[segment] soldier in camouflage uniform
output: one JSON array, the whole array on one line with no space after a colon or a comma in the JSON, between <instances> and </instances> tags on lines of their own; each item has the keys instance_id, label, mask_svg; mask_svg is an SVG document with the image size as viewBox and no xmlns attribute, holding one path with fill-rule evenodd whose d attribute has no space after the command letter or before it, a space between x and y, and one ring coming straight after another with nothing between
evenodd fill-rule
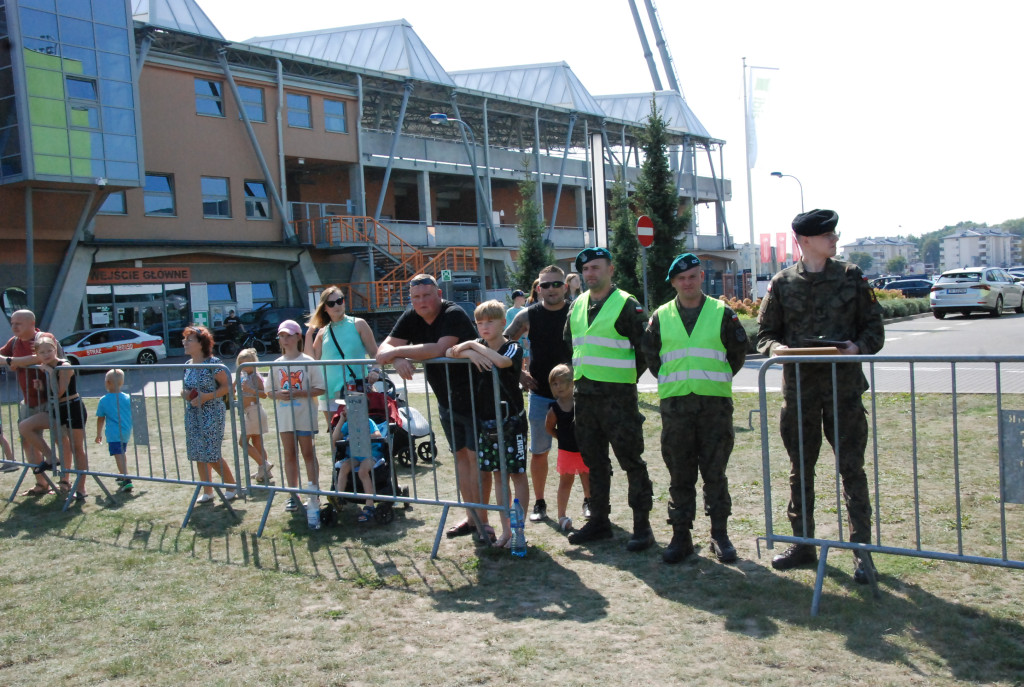
<instances>
[{"instance_id":1,"label":"soldier in camouflage uniform","mask_svg":"<svg viewBox=\"0 0 1024 687\"><path fill-rule=\"evenodd\" d=\"M641 343L646 320L643 308L633 296L616 288L611 281L614 270L609 252L603 248L587 248L576 257L576 267L590 289L573 302L563 333L565 345L571 350L575 384L575 422L577 442L584 461L590 471L591 519L569 537L569 543L580 544L613 537L609 518L611 468L609 444L628 478L628 504L633 511L633 533L627 544L629 551L641 551L655 543L649 517L653 499L653 487L642 455L644 448L642 425L644 418L639 411L636 381L646 368Z\"/></svg>"},{"instance_id":2,"label":"soldier in camouflage uniform","mask_svg":"<svg viewBox=\"0 0 1024 687\"><path fill-rule=\"evenodd\" d=\"M873 354L882 349L884 338L881 308L858 266L834 259L839 236L835 231L839 216L831 210L815 210L798 215L791 224L804 257L795 265L780 272L773 279L760 310L757 349L770 356L782 349L808 346L810 339L821 338L841 342L840 353L850 355ZM869 387L859 364L836 365L836 387L832 382L832 365L800 365L800 392L798 400L796 365L783 366L783 404L780 421L782 439L791 460L789 517L795 536L814 537L814 473L823 433L838 455L852 543L871 543L869 490L863 464L868 428L861 395ZM780 571L817 562L815 547L797 543L773 559L772 566ZM855 553L855 581L867 583L870 555ZM838 407L839 438L834 437L834 396ZM803 446L799 440L802 425ZM801 451L804 468L801 476Z\"/></svg>"},{"instance_id":3,"label":"soldier in camouflage uniform","mask_svg":"<svg viewBox=\"0 0 1024 687\"><path fill-rule=\"evenodd\" d=\"M677 291L677 297L657 310L652 316L643 339L643 351L651 372L658 377L662 422L661 451L671 478L668 521L673 527L673 538L662 554L665 563L680 563L694 552L691 531L696 512L696 485L698 470L703 479L704 510L711 520L711 547L720 562L731 563L737 561L737 553L727 534L727 523L731 508L726 468L734 444L732 378L742 367L746 359L747 337L734 312L720 301L708 298L702 291L704 276L700 261L694 254L686 253L676 258L670 266L667 279Z\"/></svg>"}]
</instances>

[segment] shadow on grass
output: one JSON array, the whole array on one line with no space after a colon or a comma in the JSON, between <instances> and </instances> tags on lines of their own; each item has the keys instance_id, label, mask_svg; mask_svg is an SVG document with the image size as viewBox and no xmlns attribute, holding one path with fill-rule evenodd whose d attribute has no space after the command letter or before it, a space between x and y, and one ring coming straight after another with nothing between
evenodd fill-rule
<instances>
[{"instance_id":1,"label":"shadow on grass","mask_svg":"<svg viewBox=\"0 0 1024 687\"><path fill-rule=\"evenodd\" d=\"M722 617L726 630L754 637L767 637L784 631L787 624L827 631L844 637L848 650L872 661L897 663L925 676L933 673L934 665L919 665L922 658L907 652L907 638L932 650L958 679L982 682L1018 681L1024 668L1024 624L991 615L976 608L935 596L917 585L880 572L879 578L880 599L873 598L870 588L852 582L852 558L834 550L828 559L839 565L828 564L819 617L809 615L815 575L814 569L777 573L756 561L742 559L732 566L715 562L709 549L704 548L681 565L666 565L649 554L634 558L621 558L619 567L634 574L663 599ZM876 556L876 563L885 568L885 557Z\"/></svg>"}]
</instances>

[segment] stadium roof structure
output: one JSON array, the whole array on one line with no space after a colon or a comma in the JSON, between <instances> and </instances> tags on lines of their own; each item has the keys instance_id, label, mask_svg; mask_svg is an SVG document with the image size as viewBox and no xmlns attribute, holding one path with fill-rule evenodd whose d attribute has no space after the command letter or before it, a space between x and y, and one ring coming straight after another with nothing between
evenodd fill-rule
<instances>
[{"instance_id":1,"label":"stadium roof structure","mask_svg":"<svg viewBox=\"0 0 1024 687\"><path fill-rule=\"evenodd\" d=\"M244 43L340 65L353 66L449 86L457 85L404 18L392 21L281 35L249 38Z\"/></svg>"},{"instance_id":2,"label":"stadium roof structure","mask_svg":"<svg viewBox=\"0 0 1024 687\"><path fill-rule=\"evenodd\" d=\"M132 0L132 15L135 20L155 27L196 35L220 41L225 41L224 37L194 0Z\"/></svg>"},{"instance_id":3,"label":"stadium roof structure","mask_svg":"<svg viewBox=\"0 0 1024 687\"><path fill-rule=\"evenodd\" d=\"M562 62L456 71L448 73L459 86L475 90L563 108L602 117L606 116L605 112L573 72L567 63Z\"/></svg>"},{"instance_id":4,"label":"stadium roof structure","mask_svg":"<svg viewBox=\"0 0 1024 687\"><path fill-rule=\"evenodd\" d=\"M680 93L668 90L647 93L595 96L596 101L610 118L635 122L645 122L651 111L651 103L653 98L669 128L701 138L713 139L690 108Z\"/></svg>"}]
</instances>

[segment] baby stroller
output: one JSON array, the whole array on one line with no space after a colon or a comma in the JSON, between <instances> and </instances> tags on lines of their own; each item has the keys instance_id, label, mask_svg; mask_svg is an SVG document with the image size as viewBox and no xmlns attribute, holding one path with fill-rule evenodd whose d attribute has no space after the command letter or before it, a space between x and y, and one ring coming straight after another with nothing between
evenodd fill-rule
<instances>
[{"instance_id":1,"label":"baby stroller","mask_svg":"<svg viewBox=\"0 0 1024 687\"><path fill-rule=\"evenodd\" d=\"M392 454L396 464L407 467L419 461L430 464L435 459L437 452L434 435L425 417L416 409L408 405L405 400L398 397L394 383L384 377L386 391L368 394L370 418L378 423L386 420L390 426ZM419 442L415 440L427 437L426 441Z\"/></svg>"},{"instance_id":2,"label":"baby stroller","mask_svg":"<svg viewBox=\"0 0 1024 687\"><path fill-rule=\"evenodd\" d=\"M409 497L409 489L400 487L392 477L391 464L391 446L388 437L390 433L387 422L378 423L373 422L384 438L371 438L371 456L368 460L374 461L373 474L374 493L379 496L392 497ZM321 513L321 521L331 525L337 522L339 513L346 502L360 504L366 500L331 495ZM331 483L336 485L341 469L341 462L348 458L349 446L349 439L340 439L335 442L334 465ZM381 524L386 524L394 520L394 503L389 501L374 502L374 519ZM355 466L348 474L348 482L343 488L347 491L362 491L361 483ZM339 418L337 412L331 422L332 430Z\"/></svg>"}]
</instances>

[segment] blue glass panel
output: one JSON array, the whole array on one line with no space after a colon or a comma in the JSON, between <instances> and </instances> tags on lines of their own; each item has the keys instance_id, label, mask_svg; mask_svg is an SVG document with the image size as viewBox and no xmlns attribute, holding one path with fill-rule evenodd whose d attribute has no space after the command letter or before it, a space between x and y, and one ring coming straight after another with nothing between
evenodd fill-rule
<instances>
[{"instance_id":1,"label":"blue glass panel","mask_svg":"<svg viewBox=\"0 0 1024 687\"><path fill-rule=\"evenodd\" d=\"M21 157L19 156L8 157L0 159L0 176L8 177L22 174Z\"/></svg>"},{"instance_id":2,"label":"blue glass panel","mask_svg":"<svg viewBox=\"0 0 1024 687\"><path fill-rule=\"evenodd\" d=\"M147 175L145 182L145 192L164 193L171 194L171 187L169 177L161 175Z\"/></svg>"},{"instance_id":3,"label":"blue glass panel","mask_svg":"<svg viewBox=\"0 0 1024 687\"><path fill-rule=\"evenodd\" d=\"M136 133L135 126L135 115L134 111L120 108L102 107L103 126L103 130L109 133L126 134L132 135Z\"/></svg>"},{"instance_id":4,"label":"blue glass panel","mask_svg":"<svg viewBox=\"0 0 1024 687\"><path fill-rule=\"evenodd\" d=\"M111 160L129 162L137 160L137 151L136 140L134 136L124 136L109 134L103 136L105 154L107 158Z\"/></svg>"},{"instance_id":5,"label":"blue glass panel","mask_svg":"<svg viewBox=\"0 0 1024 687\"><path fill-rule=\"evenodd\" d=\"M23 39L25 48L31 51L47 55L56 55L60 53L60 46L55 42L50 40L37 38L24 37ZM55 61L49 65L45 65L32 62L36 66L46 66L53 69L58 69L60 65Z\"/></svg>"},{"instance_id":6,"label":"blue glass panel","mask_svg":"<svg viewBox=\"0 0 1024 687\"><path fill-rule=\"evenodd\" d=\"M227 184L227 180L222 178L201 177L201 190L204 195L215 195L226 196L228 192Z\"/></svg>"},{"instance_id":7,"label":"blue glass panel","mask_svg":"<svg viewBox=\"0 0 1024 687\"><path fill-rule=\"evenodd\" d=\"M231 301L232 299L229 286L228 284L207 284L207 296L210 301Z\"/></svg>"},{"instance_id":8,"label":"blue glass panel","mask_svg":"<svg viewBox=\"0 0 1024 687\"><path fill-rule=\"evenodd\" d=\"M55 0L18 0L18 4L23 8L27 8L30 7L53 12L55 11Z\"/></svg>"},{"instance_id":9,"label":"blue glass panel","mask_svg":"<svg viewBox=\"0 0 1024 687\"><path fill-rule=\"evenodd\" d=\"M64 63L63 68L66 73L79 73L89 76L98 76L95 50L70 46L63 46L61 53L64 58Z\"/></svg>"},{"instance_id":10,"label":"blue glass panel","mask_svg":"<svg viewBox=\"0 0 1024 687\"><path fill-rule=\"evenodd\" d=\"M66 94L68 98L87 100L97 100L96 86L93 81L68 77L66 80Z\"/></svg>"},{"instance_id":11,"label":"blue glass panel","mask_svg":"<svg viewBox=\"0 0 1024 687\"><path fill-rule=\"evenodd\" d=\"M58 13L87 20L91 19L91 0L57 0L57 9Z\"/></svg>"},{"instance_id":12,"label":"blue glass panel","mask_svg":"<svg viewBox=\"0 0 1024 687\"><path fill-rule=\"evenodd\" d=\"M112 27L101 24L96 24L95 29L98 46L103 50L124 55L129 53L128 33L125 29Z\"/></svg>"},{"instance_id":13,"label":"blue glass panel","mask_svg":"<svg viewBox=\"0 0 1024 687\"><path fill-rule=\"evenodd\" d=\"M101 81L101 97L103 105L110 105L127 108L134 108L133 88L131 83L107 80L105 79Z\"/></svg>"},{"instance_id":14,"label":"blue glass panel","mask_svg":"<svg viewBox=\"0 0 1024 687\"><path fill-rule=\"evenodd\" d=\"M60 27L60 42L87 47L95 47L93 31L93 24L89 22L62 16L58 19Z\"/></svg>"},{"instance_id":15,"label":"blue glass panel","mask_svg":"<svg viewBox=\"0 0 1024 687\"><path fill-rule=\"evenodd\" d=\"M128 57L121 55L117 55L105 52L99 52L100 69L104 78L128 81L132 81L131 68L131 64Z\"/></svg>"},{"instance_id":16,"label":"blue glass panel","mask_svg":"<svg viewBox=\"0 0 1024 687\"><path fill-rule=\"evenodd\" d=\"M18 135L18 128L15 126L0 129L0 156L6 157L20 153L20 143Z\"/></svg>"},{"instance_id":17,"label":"blue glass panel","mask_svg":"<svg viewBox=\"0 0 1024 687\"><path fill-rule=\"evenodd\" d=\"M100 129L100 124L99 113L98 108L75 103L70 106L70 114L69 123L72 128L79 128Z\"/></svg>"},{"instance_id":18,"label":"blue glass panel","mask_svg":"<svg viewBox=\"0 0 1024 687\"><path fill-rule=\"evenodd\" d=\"M126 198L124 192L114 192L109 195L103 203L98 211L101 214L126 214Z\"/></svg>"},{"instance_id":19,"label":"blue glass panel","mask_svg":"<svg viewBox=\"0 0 1024 687\"><path fill-rule=\"evenodd\" d=\"M93 18L96 21L123 27L127 24L126 20L125 3L121 0L93 0Z\"/></svg>"},{"instance_id":20,"label":"blue glass panel","mask_svg":"<svg viewBox=\"0 0 1024 687\"><path fill-rule=\"evenodd\" d=\"M273 300L273 292L269 283L252 283L251 287L252 289L252 296L254 300Z\"/></svg>"},{"instance_id":21,"label":"blue glass panel","mask_svg":"<svg viewBox=\"0 0 1024 687\"><path fill-rule=\"evenodd\" d=\"M109 179L125 180L134 182L138 180L139 176L139 169L137 164L109 161L107 163L107 173Z\"/></svg>"},{"instance_id":22,"label":"blue glass panel","mask_svg":"<svg viewBox=\"0 0 1024 687\"><path fill-rule=\"evenodd\" d=\"M56 15L29 9L22 9L20 15L22 35L26 37L44 37L55 41L58 37L58 21Z\"/></svg>"}]
</instances>

